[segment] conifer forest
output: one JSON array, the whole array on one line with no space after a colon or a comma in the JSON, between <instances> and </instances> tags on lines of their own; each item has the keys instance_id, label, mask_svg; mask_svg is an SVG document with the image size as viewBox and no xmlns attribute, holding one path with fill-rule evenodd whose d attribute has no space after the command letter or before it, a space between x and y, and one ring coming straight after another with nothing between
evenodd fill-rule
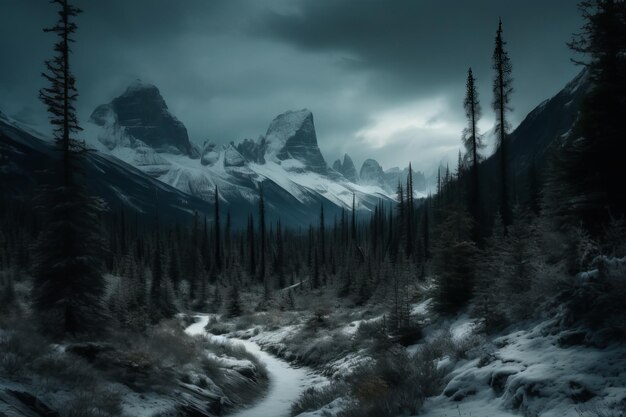
<instances>
[{"instance_id":1,"label":"conifer forest","mask_svg":"<svg viewBox=\"0 0 626 417\"><path fill-rule=\"evenodd\" d=\"M122 417L394 417L398 416L461 417L617 417L626 415L626 134L626 6L625 0L483 1L282 0L182 1L0 0L1 51L0 86L0 416Z\"/></svg>"}]
</instances>

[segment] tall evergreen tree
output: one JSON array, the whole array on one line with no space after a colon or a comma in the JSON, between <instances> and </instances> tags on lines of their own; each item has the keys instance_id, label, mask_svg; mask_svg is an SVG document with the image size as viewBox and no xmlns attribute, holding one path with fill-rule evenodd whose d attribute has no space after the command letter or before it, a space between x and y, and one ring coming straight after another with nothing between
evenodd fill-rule
<instances>
[{"instance_id":1,"label":"tall evergreen tree","mask_svg":"<svg viewBox=\"0 0 626 417\"><path fill-rule=\"evenodd\" d=\"M325 242L325 235L326 233L325 228L324 211L323 202L320 208L320 221L319 230L320 262L323 266L325 263L325 255L326 251Z\"/></svg>"},{"instance_id":2,"label":"tall evergreen tree","mask_svg":"<svg viewBox=\"0 0 626 417\"><path fill-rule=\"evenodd\" d=\"M219 199L219 193L218 188L216 185L214 195L214 249L215 267L219 273L222 267L222 254L221 243L220 228L221 230L220 222Z\"/></svg>"},{"instance_id":3,"label":"tall evergreen tree","mask_svg":"<svg viewBox=\"0 0 626 417\"><path fill-rule=\"evenodd\" d=\"M484 146L477 124L481 116L481 109L478 94L475 83L475 79L471 68L469 67L466 85L466 94L464 102L464 106L468 125L463 132L463 141L466 151L466 156L468 164L470 168L470 176L471 180L468 195L468 204L470 213L475 223L473 234L474 242L478 241L480 206L479 166L480 160L480 151Z\"/></svg>"},{"instance_id":4,"label":"tall evergreen tree","mask_svg":"<svg viewBox=\"0 0 626 417\"><path fill-rule=\"evenodd\" d=\"M57 24L43 31L58 35L58 40L54 47L55 55L46 62L46 72L41 74L50 85L40 90L39 97L47 107L54 130L56 148L60 151L60 165L50 178L51 184L44 191L42 197L47 210L47 218L37 246L37 260L34 270L33 305L47 330L71 334L93 330L102 320L102 298L105 287L102 271L103 238L99 218L102 205L99 200L87 195L81 181L80 165L85 151L84 144L75 139L74 135L82 130L77 119L75 105L78 95L70 63L72 37L78 27L73 20L82 11L65 0L52 0L53 4L59 7Z\"/></svg>"},{"instance_id":5,"label":"tall evergreen tree","mask_svg":"<svg viewBox=\"0 0 626 417\"><path fill-rule=\"evenodd\" d=\"M284 251L283 234L282 227L280 219L277 224L276 235L276 252L274 269L278 280L277 285L278 288L282 288L285 286L284 265L285 260L284 257Z\"/></svg>"},{"instance_id":6,"label":"tall evergreen tree","mask_svg":"<svg viewBox=\"0 0 626 417\"><path fill-rule=\"evenodd\" d=\"M254 226L254 222L251 214L248 219L247 237L248 249L248 272L250 277L254 277L256 273L256 266L255 245Z\"/></svg>"},{"instance_id":7,"label":"tall evergreen tree","mask_svg":"<svg viewBox=\"0 0 626 417\"><path fill-rule=\"evenodd\" d=\"M357 233L356 214L356 200L354 192L353 195L352 205L351 222L351 231L352 241L356 241L357 237Z\"/></svg>"},{"instance_id":8,"label":"tall evergreen tree","mask_svg":"<svg viewBox=\"0 0 626 417\"><path fill-rule=\"evenodd\" d=\"M411 163L409 163L409 167L407 179L406 190L406 222L404 227L406 228L406 254L407 258L412 257L413 253L414 236L413 232L414 204L414 193L413 189L412 168Z\"/></svg>"},{"instance_id":9,"label":"tall evergreen tree","mask_svg":"<svg viewBox=\"0 0 626 417\"><path fill-rule=\"evenodd\" d=\"M510 59L506 50L506 43L503 39L502 21L500 20L495 40L495 46L493 54L493 67L495 74L493 85L493 92L494 96L493 107L496 114L496 127L498 148L500 169L500 210L505 227L506 234L506 228L511 222L511 213L509 185L509 155L507 137L509 126L507 116L507 112L511 110L509 104L511 95L513 91L512 82L512 67Z\"/></svg>"},{"instance_id":10,"label":"tall evergreen tree","mask_svg":"<svg viewBox=\"0 0 626 417\"><path fill-rule=\"evenodd\" d=\"M422 231L423 235L424 255L424 259L426 260L430 259L430 225L429 212L429 208L431 197L430 197L424 201L423 216L423 224Z\"/></svg>"},{"instance_id":11,"label":"tall evergreen tree","mask_svg":"<svg viewBox=\"0 0 626 417\"><path fill-rule=\"evenodd\" d=\"M531 210L534 215L539 215L541 211L541 190L542 184L540 178L540 174L536 164L533 159L529 168L528 190L529 196L529 206Z\"/></svg>"},{"instance_id":12,"label":"tall evergreen tree","mask_svg":"<svg viewBox=\"0 0 626 417\"><path fill-rule=\"evenodd\" d=\"M228 294L226 301L225 312L227 317L235 317L240 316L243 312L240 299L239 290L237 285L232 285Z\"/></svg>"},{"instance_id":13,"label":"tall evergreen tree","mask_svg":"<svg viewBox=\"0 0 626 417\"><path fill-rule=\"evenodd\" d=\"M267 288L266 277L266 235L265 212L265 205L264 200L263 189L264 188L260 187L259 192L259 231L260 249L259 258L260 262L259 267L259 277L261 281Z\"/></svg>"},{"instance_id":14,"label":"tall evergreen tree","mask_svg":"<svg viewBox=\"0 0 626 417\"><path fill-rule=\"evenodd\" d=\"M319 258L317 248L315 248L313 258L313 268L311 280L311 285L312 289L316 289L319 288L320 281L319 277L320 273L319 266Z\"/></svg>"},{"instance_id":15,"label":"tall evergreen tree","mask_svg":"<svg viewBox=\"0 0 626 417\"><path fill-rule=\"evenodd\" d=\"M623 190L626 174L623 163L626 147L622 123L626 118L626 4L623 0L583 0L579 5L584 22L581 32L575 35L569 45L574 52L582 55L582 59L574 61L585 67L592 86L582 103L579 117L571 135L558 151L555 174L547 186L554 200L551 210L575 223L581 222L594 234L602 233L610 219L626 216L626 195Z\"/></svg>"},{"instance_id":16,"label":"tall evergreen tree","mask_svg":"<svg viewBox=\"0 0 626 417\"><path fill-rule=\"evenodd\" d=\"M438 228L438 237L433 251L434 269L436 276L435 302L438 309L444 312L454 312L461 308L471 297L473 293L474 279L476 271L476 247L470 239L470 218L463 209L451 210Z\"/></svg>"}]
</instances>

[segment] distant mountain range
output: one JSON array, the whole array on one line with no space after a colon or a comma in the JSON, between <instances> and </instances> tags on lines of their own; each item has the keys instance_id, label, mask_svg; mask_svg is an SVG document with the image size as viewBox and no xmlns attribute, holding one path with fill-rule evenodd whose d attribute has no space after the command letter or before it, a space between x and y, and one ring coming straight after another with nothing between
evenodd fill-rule
<instances>
[{"instance_id":1,"label":"distant mountain range","mask_svg":"<svg viewBox=\"0 0 626 417\"><path fill-rule=\"evenodd\" d=\"M366 159L358 172L349 154L328 166L319 150L312 112L305 109L285 112L272 120L265 134L254 140L249 139L225 145L206 142L201 148L190 142L185 126L169 110L157 87L137 81L111 102L97 107L92 114L84 136L94 151L89 153L86 162L86 176L91 190L106 199L110 205L153 216L158 206L161 218L175 220L191 216L195 211L212 218L215 186L219 189L223 210L230 212L235 225L243 225L248 214L256 214L260 189L263 188L269 221L281 220L284 224L306 227L316 222L322 205L329 221L343 209L350 209L354 194L358 210L364 214L381 202L392 205L398 183L406 184L407 169L393 168L385 171L375 159ZM588 82L584 72L567 85L565 89L533 110L511 135L511 154L514 169L526 166L533 160L542 160L553 142L570 130L576 117L578 105ZM3 180L1 190L17 195L36 184L38 174L48 168L56 156L51 145L25 126L0 113L0 174ZM428 179L419 171L412 175L416 196L425 196ZM487 172L496 166L493 157L483 163Z\"/></svg>"}]
</instances>

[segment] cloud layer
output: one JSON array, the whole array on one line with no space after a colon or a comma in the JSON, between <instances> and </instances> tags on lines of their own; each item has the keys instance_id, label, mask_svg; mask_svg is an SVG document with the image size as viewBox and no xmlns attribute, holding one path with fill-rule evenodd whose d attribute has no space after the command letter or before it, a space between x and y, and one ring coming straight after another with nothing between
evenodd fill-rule
<instances>
[{"instance_id":1,"label":"cloud layer","mask_svg":"<svg viewBox=\"0 0 626 417\"><path fill-rule=\"evenodd\" d=\"M428 169L447 156L456 156L464 121L462 105L466 70L471 66L477 76L485 116L482 125L486 131L490 125L491 54L498 17L502 18L514 70L513 123L519 122L536 104L555 93L579 70L572 63L565 43L581 24L573 0L506 2L501 1L381 0L276 0L269 2L250 0L187 0L181 3L164 0L113 0L104 2L82 0L76 2L82 9L73 60L80 93L79 112L84 124L94 107L120 94L136 78L158 85L172 112L187 125L192 140L200 143L207 138L221 143L260 135L274 116L288 109L310 108L314 113L321 150L329 163L347 151L357 162L373 156L385 167L413 162L417 168ZM5 113L39 124L45 117L44 109L35 97L43 82L40 75L54 39L40 30L56 20L53 6L40 0L0 0L0 22L4 35L0 39L3 63L0 67L0 107Z\"/></svg>"}]
</instances>

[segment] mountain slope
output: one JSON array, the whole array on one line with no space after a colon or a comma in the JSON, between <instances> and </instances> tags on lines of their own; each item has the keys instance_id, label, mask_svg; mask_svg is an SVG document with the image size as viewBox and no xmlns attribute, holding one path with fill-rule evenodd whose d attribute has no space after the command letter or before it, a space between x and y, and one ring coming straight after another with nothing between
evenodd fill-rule
<instances>
[{"instance_id":1,"label":"mountain slope","mask_svg":"<svg viewBox=\"0 0 626 417\"><path fill-rule=\"evenodd\" d=\"M138 215L147 223L155 220L158 207L159 219L164 222L189 222L195 212L211 221L213 214L212 194L205 200L185 192L151 176L139 167L132 166L114 155L93 150L86 155L83 167L87 187L92 194L102 197L113 210L122 208ZM58 160L59 156L51 143L42 139L2 115L0 121L0 192L5 199L18 199L28 204L40 183ZM304 227L318 219L320 207L323 203L329 219L339 214L340 207L316 193L309 191L309 187L325 187L329 185L325 182L315 184L321 178L309 174L297 175L291 179L285 178L275 164L266 164L259 168L258 180L262 184L267 206L267 221L274 222L280 219L285 226ZM229 193L229 200L222 196L220 203L223 214L230 211L233 227L243 227L248 214L257 215L258 190L255 183L250 183L248 177L237 178L233 170L245 171L245 167L238 166L232 160L237 154L233 147L221 153L220 160L230 174L216 170L209 188L218 185L222 191L238 185L237 191ZM169 155L170 170L168 174L173 176L172 182L178 185L177 181L185 183L185 175L194 173L185 165L176 165L177 158L187 163L189 159L181 155ZM360 200L376 204L377 199L368 200L355 185L355 192ZM347 200L352 198L350 194L341 197ZM336 194L346 190L330 190ZM359 209L367 210L361 202ZM244 195L242 191L248 191L250 195ZM138 153L144 159L146 154Z\"/></svg>"},{"instance_id":2,"label":"mountain slope","mask_svg":"<svg viewBox=\"0 0 626 417\"><path fill-rule=\"evenodd\" d=\"M219 145L208 142L198 151L182 152L176 145L177 141L166 135L167 118L161 120L145 117L134 117L132 125L122 123L128 116L149 113L169 114L164 100L154 86L136 83L111 103L118 103L121 99L125 104L122 115L118 106L111 104L99 106L92 115L88 137L90 145L102 152L123 160L151 176L182 191L210 202L217 186L225 205L230 207L236 221L243 222L248 213L255 213L261 187L264 193L269 220L281 219L285 223L298 226L306 226L317 221L320 207L323 203L331 218L342 209L351 208L353 194L357 202L357 211L370 212L380 200L392 202L392 198L387 191L377 185L360 185L350 181L327 165L319 149L312 113L306 109L286 112L278 116L270 123L266 133L256 141L246 140L238 144ZM147 130L161 132L162 136L158 141L135 134Z\"/></svg>"},{"instance_id":3,"label":"mountain slope","mask_svg":"<svg viewBox=\"0 0 626 417\"><path fill-rule=\"evenodd\" d=\"M166 222L182 222L189 221L195 211L202 215L212 215L212 206L195 197L186 194L168 185L149 177L139 170L111 156L95 152L89 152L85 157L83 168L87 187L90 193L102 197L112 209L122 208L153 220L158 208L159 218ZM0 118L0 191L5 198L22 199L25 203L29 202L37 187L59 159L59 155L50 142L46 142L25 131L6 118Z\"/></svg>"},{"instance_id":4,"label":"mountain slope","mask_svg":"<svg viewBox=\"0 0 626 417\"><path fill-rule=\"evenodd\" d=\"M530 197L532 176L536 175L540 178L545 177L550 167L553 153L558 152L563 138L568 136L577 119L579 107L586 93L590 87L590 82L586 71L582 71L558 93L550 99L544 101L531 111L514 131L509 134L508 161L509 159L511 198L517 202L526 202ZM480 169L481 182L483 190L484 207L493 210L497 210L498 202L498 193L492 190L498 190L500 162L500 155L497 151L490 156L481 164ZM531 169L537 170L534 174Z\"/></svg>"},{"instance_id":5,"label":"mountain slope","mask_svg":"<svg viewBox=\"0 0 626 417\"><path fill-rule=\"evenodd\" d=\"M197 157L198 151L191 145L185 126L174 116L170 113L164 100L156 87L137 80L127 88L124 93L107 104L99 105L91 115L91 121L97 125L108 129L118 127L124 130L126 134L122 138L130 141L138 140L155 149L177 153L182 153L191 157ZM110 150L122 143L103 141ZM102 136L103 139L119 139L119 135Z\"/></svg>"},{"instance_id":6,"label":"mountain slope","mask_svg":"<svg viewBox=\"0 0 626 417\"><path fill-rule=\"evenodd\" d=\"M582 71L558 93L550 99L544 101L531 111L514 131L509 134L509 158L512 163L512 170L517 175L523 174L533 162L541 167L545 165L550 151L560 139L566 136L571 130L578 116L578 110L584 96L591 85L586 71ZM497 164L496 154L486 160L483 165L486 170L493 170Z\"/></svg>"}]
</instances>

